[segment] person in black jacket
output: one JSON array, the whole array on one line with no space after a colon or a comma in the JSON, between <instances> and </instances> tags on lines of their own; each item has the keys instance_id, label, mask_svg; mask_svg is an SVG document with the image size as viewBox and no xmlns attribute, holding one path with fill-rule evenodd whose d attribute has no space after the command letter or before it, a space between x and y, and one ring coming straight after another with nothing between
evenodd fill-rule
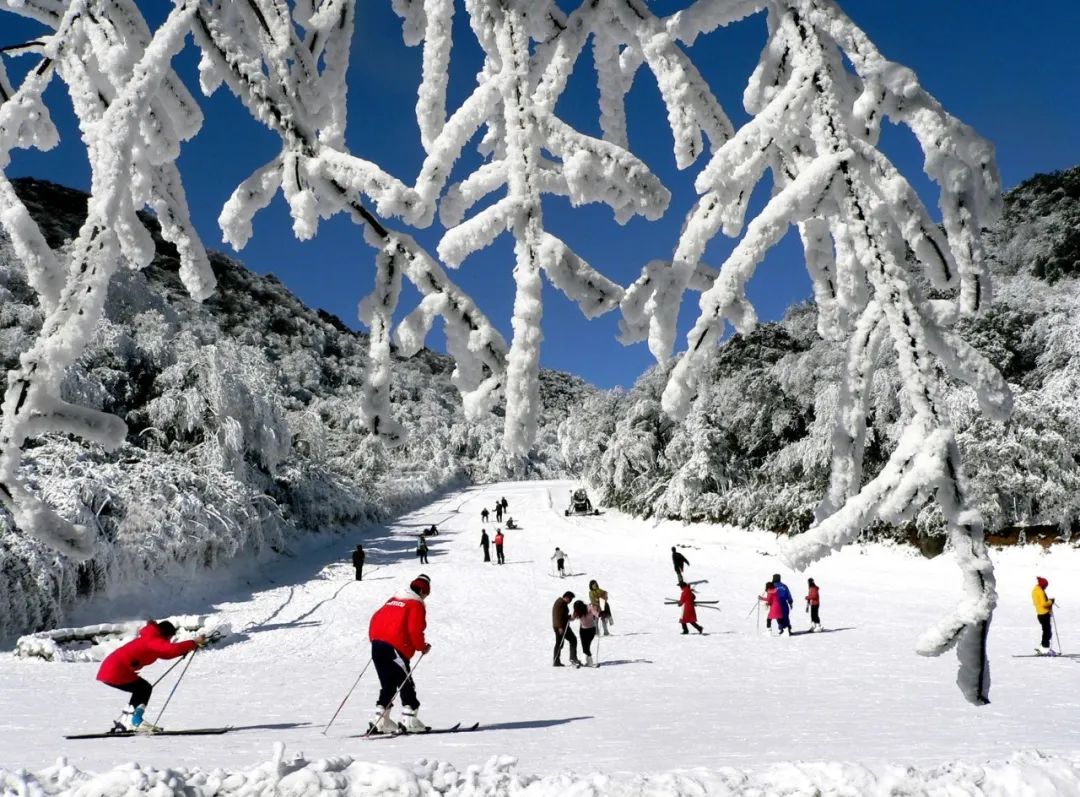
<instances>
[{"instance_id":1,"label":"person in black jacket","mask_svg":"<svg viewBox=\"0 0 1080 797\"><path fill-rule=\"evenodd\" d=\"M490 540L485 529L482 529L482 533L480 545L483 549L484 555L484 562L490 562L490 548L489 550Z\"/></svg>"},{"instance_id":2,"label":"person in black jacket","mask_svg":"<svg viewBox=\"0 0 1080 797\"><path fill-rule=\"evenodd\" d=\"M577 639L570 626L570 606L575 596L573 592L567 591L555 601L552 611L552 620L555 637L554 658L553 666L558 667L564 666L561 661L561 653L564 641L568 641L570 645L570 661L572 665L581 666L577 656Z\"/></svg>"},{"instance_id":3,"label":"person in black jacket","mask_svg":"<svg viewBox=\"0 0 1080 797\"><path fill-rule=\"evenodd\" d=\"M682 573L684 567L688 566L689 562L681 553L677 552L676 547L672 546L671 550L672 554L673 565L679 582L681 584L683 580Z\"/></svg>"},{"instance_id":4,"label":"person in black jacket","mask_svg":"<svg viewBox=\"0 0 1080 797\"><path fill-rule=\"evenodd\" d=\"M362 545L358 544L352 554L352 562L355 569L355 580L359 581L362 580L362 570L365 558L365 554Z\"/></svg>"}]
</instances>

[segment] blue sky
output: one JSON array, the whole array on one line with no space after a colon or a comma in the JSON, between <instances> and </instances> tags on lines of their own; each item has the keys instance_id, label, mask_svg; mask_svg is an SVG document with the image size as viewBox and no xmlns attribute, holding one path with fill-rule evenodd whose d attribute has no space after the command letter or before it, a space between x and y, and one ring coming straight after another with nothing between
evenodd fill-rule
<instances>
[{"instance_id":1,"label":"blue sky","mask_svg":"<svg viewBox=\"0 0 1080 797\"><path fill-rule=\"evenodd\" d=\"M1080 3L1070 0L1025 4L1009 0L849 0L841 5L890 59L910 66L945 107L994 142L1006 188L1036 173L1067 168L1080 162L1077 130L1080 125L1080 77L1074 40L1080 27ZM184 146L180 162L195 223L207 247L229 252L260 273L273 273L307 304L328 310L356 328L356 304L372 287L374 252L363 242L360 230L342 217L323 224L315 241L295 241L284 202L279 198L255 219L255 237L240 254L222 243L216 219L225 200L241 180L276 154L278 138L255 123L225 89L202 101L208 119L198 137ZM670 210L660 222L633 221L621 228L601 205L572 209L560 198L545 202L546 225L607 276L628 285L650 258L670 259L684 215L694 201L693 180L704 160L680 173L674 166L670 133L653 79L642 69L628 99L631 147L674 192ZM400 25L388 2L361 2L350 70L348 143L355 154L376 162L411 184L423 158L413 114L421 51L401 44ZM653 362L644 343L626 348L616 341L617 312L589 322L556 289L545 288L543 365L575 373L600 387L629 386ZM747 120L740 97L764 42L765 19L760 15L700 40L692 55L737 126ZM490 248L467 259L451 276L470 293L509 339L514 290L512 240L505 234ZM89 173L66 95L56 82L49 97L63 140L53 152L16 152L8 174L34 176L86 189ZM749 290L761 319L774 319L811 292L796 237L791 233L759 268ZM599 135L594 74L586 50L559 110L562 117L583 132ZM453 109L471 90L481 57L459 4L449 100ZM936 191L921 173L922 156L907 130L886 129L881 144L936 213ZM31 38L40 28L6 13L0 15L0 46ZM181 74L197 92L194 47L189 46L176 62ZM705 262L719 266L735 242L719 237L709 248ZM684 303L677 346L696 317L696 294ZM433 251L443 230L437 224L415 236ZM687 2L653 0L655 13L670 13ZM164 16L165 2L146 3L152 21ZM13 76L34 62L25 57L9 63ZM460 179L479 158L465 157L455 176ZM443 351L441 332L435 330L428 345ZM406 292L401 309L409 311L416 300ZM768 188L764 185L754 198L760 208Z\"/></svg>"}]
</instances>

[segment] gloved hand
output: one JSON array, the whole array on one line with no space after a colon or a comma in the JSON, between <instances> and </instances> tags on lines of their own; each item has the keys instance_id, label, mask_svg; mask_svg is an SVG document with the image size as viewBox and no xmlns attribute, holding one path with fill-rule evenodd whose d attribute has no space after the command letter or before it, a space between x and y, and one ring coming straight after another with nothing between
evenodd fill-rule
<instances>
[{"instance_id":1,"label":"gloved hand","mask_svg":"<svg viewBox=\"0 0 1080 797\"><path fill-rule=\"evenodd\" d=\"M431 651L432 647L430 643L426 643L424 647L422 652L425 654L429 653Z\"/></svg>"},{"instance_id":2,"label":"gloved hand","mask_svg":"<svg viewBox=\"0 0 1080 797\"><path fill-rule=\"evenodd\" d=\"M200 635L194 639L197 649L202 649L206 647L208 643L208 641L205 635Z\"/></svg>"}]
</instances>

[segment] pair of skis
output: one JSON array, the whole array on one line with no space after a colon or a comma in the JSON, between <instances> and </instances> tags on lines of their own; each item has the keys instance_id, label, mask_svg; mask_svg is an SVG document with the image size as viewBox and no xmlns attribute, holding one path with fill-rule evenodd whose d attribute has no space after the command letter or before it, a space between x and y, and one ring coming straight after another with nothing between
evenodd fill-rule
<instances>
[{"instance_id":1,"label":"pair of skis","mask_svg":"<svg viewBox=\"0 0 1080 797\"><path fill-rule=\"evenodd\" d=\"M66 739L89 739L118 738L161 736L221 735L233 729L230 725L226 727L181 730L171 731L166 730L150 732L142 732L134 730L121 730L115 729L102 733L64 735Z\"/></svg>"},{"instance_id":2,"label":"pair of skis","mask_svg":"<svg viewBox=\"0 0 1080 797\"><path fill-rule=\"evenodd\" d=\"M479 727L479 723L475 723L471 726L461 727L461 722L445 728L428 728L427 730L419 732L410 732L400 729L397 731L386 733L370 733L357 735L352 738L377 739L385 739L396 738L404 736L425 736L429 735L476 731Z\"/></svg>"}]
</instances>

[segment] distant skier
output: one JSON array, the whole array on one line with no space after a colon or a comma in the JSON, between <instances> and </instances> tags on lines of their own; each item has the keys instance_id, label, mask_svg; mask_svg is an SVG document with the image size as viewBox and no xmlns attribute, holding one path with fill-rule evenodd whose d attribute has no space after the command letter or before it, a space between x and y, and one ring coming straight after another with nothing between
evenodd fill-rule
<instances>
[{"instance_id":1,"label":"distant skier","mask_svg":"<svg viewBox=\"0 0 1080 797\"><path fill-rule=\"evenodd\" d=\"M358 581L362 580L362 571L365 559L365 554L362 545L358 544L352 554L352 562L355 569L355 580Z\"/></svg>"},{"instance_id":2,"label":"distant skier","mask_svg":"<svg viewBox=\"0 0 1080 797\"><path fill-rule=\"evenodd\" d=\"M551 560L555 562L559 577L565 577L565 564L566 554L557 546Z\"/></svg>"},{"instance_id":3,"label":"distant skier","mask_svg":"<svg viewBox=\"0 0 1080 797\"><path fill-rule=\"evenodd\" d=\"M783 617L783 612L777 595L775 586L772 581L765 582L765 590L763 595L759 596L759 600L765 603L768 608L766 620L766 629L771 632L773 620L779 621Z\"/></svg>"},{"instance_id":4,"label":"distant skier","mask_svg":"<svg viewBox=\"0 0 1080 797\"><path fill-rule=\"evenodd\" d=\"M568 641L570 646L570 664L577 666L581 666L577 656L577 640L570 626L570 613L569 606L575 597L573 592L567 591L555 601L552 610L552 620L555 636L554 659L553 666L558 667L564 666L561 661L561 652L564 641Z\"/></svg>"},{"instance_id":5,"label":"distant skier","mask_svg":"<svg viewBox=\"0 0 1080 797\"><path fill-rule=\"evenodd\" d=\"M495 505L495 516L496 522L501 523L503 519L503 507L501 502L497 502Z\"/></svg>"},{"instance_id":6,"label":"distant skier","mask_svg":"<svg viewBox=\"0 0 1080 797\"><path fill-rule=\"evenodd\" d=\"M504 541L504 536L501 529L497 529L494 540L495 544L498 564L505 564L503 549Z\"/></svg>"},{"instance_id":7,"label":"distant skier","mask_svg":"<svg viewBox=\"0 0 1080 797\"><path fill-rule=\"evenodd\" d=\"M782 614L778 622L778 629L781 636L786 629L790 637L792 629L790 618L790 611L794 603L791 593L788 587L782 582L779 574L774 574L772 579L776 592L776 599L778 600Z\"/></svg>"},{"instance_id":8,"label":"distant skier","mask_svg":"<svg viewBox=\"0 0 1080 797\"><path fill-rule=\"evenodd\" d=\"M428 553L429 549L425 538L422 534L418 541L416 552L421 564L428 564Z\"/></svg>"},{"instance_id":9,"label":"distant skier","mask_svg":"<svg viewBox=\"0 0 1080 797\"><path fill-rule=\"evenodd\" d=\"M819 632L823 630L820 621L819 611L820 603L820 591L813 578L808 578L808 593L806 597L806 605L811 617L811 632Z\"/></svg>"},{"instance_id":10,"label":"distant skier","mask_svg":"<svg viewBox=\"0 0 1080 797\"><path fill-rule=\"evenodd\" d=\"M501 497L500 502L499 502L504 512L508 511L508 502L504 495L504 497Z\"/></svg>"},{"instance_id":11,"label":"distant skier","mask_svg":"<svg viewBox=\"0 0 1080 797\"><path fill-rule=\"evenodd\" d=\"M586 658L585 666L596 666L591 652L591 644L597 633L597 625L599 618L599 614L592 605L586 605L584 601L578 600L574 602L573 619L578 620L580 633L582 650Z\"/></svg>"},{"instance_id":12,"label":"distant skier","mask_svg":"<svg viewBox=\"0 0 1080 797\"><path fill-rule=\"evenodd\" d=\"M600 620L600 625L603 635L609 635L609 625L613 625L613 619L611 611L609 597L607 591L600 588L596 580L589 581L589 595L590 605L595 607Z\"/></svg>"},{"instance_id":13,"label":"distant skier","mask_svg":"<svg viewBox=\"0 0 1080 797\"><path fill-rule=\"evenodd\" d=\"M408 590L392 597L372 615L369 627L369 637L372 648L371 658L380 681L380 691L376 704L375 717L369 726L369 734L396 733L400 727L389 718L395 694L400 694L403 707L401 730L412 733L430 730L417 716L419 704L410 670L410 660L417 651L428 653L432 647L425 639L426 623L426 598L430 593L430 578L421 573L410 584Z\"/></svg>"},{"instance_id":14,"label":"distant skier","mask_svg":"<svg viewBox=\"0 0 1080 797\"><path fill-rule=\"evenodd\" d=\"M677 551L675 546L672 546L671 550L674 569L677 575L678 583L682 585L683 579L683 569L691 563L687 560L683 555Z\"/></svg>"},{"instance_id":15,"label":"distant skier","mask_svg":"<svg viewBox=\"0 0 1080 797\"><path fill-rule=\"evenodd\" d=\"M487 534L486 529L482 529L482 534L480 543L480 547L482 547L484 556L484 562L491 562L489 547L490 545L490 540Z\"/></svg>"},{"instance_id":16,"label":"distant skier","mask_svg":"<svg viewBox=\"0 0 1080 797\"><path fill-rule=\"evenodd\" d=\"M506 522L506 526L508 530L515 530L519 528L519 527L514 520L512 516L508 517Z\"/></svg>"},{"instance_id":17,"label":"distant skier","mask_svg":"<svg viewBox=\"0 0 1080 797\"><path fill-rule=\"evenodd\" d=\"M1057 655L1050 646L1052 637L1052 615L1055 599L1047 597L1045 590L1048 585L1048 580L1042 577L1037 577L1037 585L1033 588L1031 596L1042 632L1040 647L1036 649L1036 653L1049 656Z\"/></svg>"},{"instance_id":18,"label":"distant skier","mask_svg":"<svg viewBox=\"0 0 1080 797\"><path fill-rule=\"evenodd\" d=\"M481 519L483 523L487 523L489 519L489 512L486 507L482 509L481 514Z\"/></svg>"},{"instance_id":19,"label":"distant skier","mask_svg":"<svg viewBox=\"0 0 1080 797\"><path fill-rule=\"evenodd\" d=\"M678 604L683 607L680 622L683 634L689 634L687 624L691 625L701 634L703 634L703 627L697 623L697 618L695 604L695 595L691 585L683 583L682 589Z\"/></svg>"},{"instance_id":20,"label":"distant skier","mask_svg":"<svg viewBox=\"0 0 1080 797\"><path fill-rule=\"evenodd\" d=\"M169 621L156 622L151 620L139 631L136 639L113 651L103 660L96 677L105 684L130 694L129 706L124 710L121 723L125 729L143 733L157 732L163 730L144 719L144 711L152 693L152 685L137 674L140 669L162 659L171 659L183 656L207 643L205 636L200 635L195 639L175 643L171 641L176 632L175 626Z\"/></svg>"},{"instance_id":21,"label":"distant skier","mask_svg":"<svg viewBox=\"0 0 1080 797\"><path fill-rule=\"evenodd\" d=\"M427 536L435 536L439 534L438 527L433 523L429 528L424 530L423 534Z\"/></svg>"}]
</instances>

